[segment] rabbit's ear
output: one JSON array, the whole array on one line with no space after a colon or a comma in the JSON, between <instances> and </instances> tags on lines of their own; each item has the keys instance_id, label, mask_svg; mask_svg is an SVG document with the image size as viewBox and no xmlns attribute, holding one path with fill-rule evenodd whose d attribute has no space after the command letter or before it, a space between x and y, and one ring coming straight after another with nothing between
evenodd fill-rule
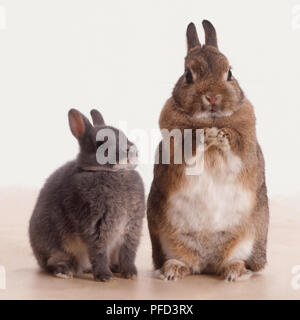
<instances>
[{"instance_id":1,"label":"rabbit's ear","mask_svg":"<svg viewBox=\"0 0 300 320\"><path fill-rule=\"evenodd\" d=\"M92 118L93 123L94 127L96 125L100 126L101 125L105 125L105 123L103 117L99 111L95 109L92 109L90 113Z\"/></svg>"},{"instance_id":2,"label":"rabbit's ear","mask_svg":"<svg viewBox=\"0 0 300 320\"><path fill-rule=\"evenodd\" d=\"M192 22L188 25L186 33L187 41L187 46L189 52L193 47L197 46L201 46L197 33L196 27L195 26Z\"/></svg>"},{"instance_id":3,"label":"rabbit's ear","mask_svg":"<svg viewBox=\"0 0 300 320\"><path fill-rule=\"evenodd\" d=\"M89 123L88 119L85 118L78 110L74 109L70 109L68 113L69 125L72 133L76 139L79 139L83 137L86 131L87 127L87 126Z\"/></svg>"},{"instance_id":4,"label":"rabbit's ear","mask_svg":"<svg viewBox=\"0 0 300 320\"><path fill-rule=\"evenodd\" d=\"M205 43L206 45L210 45L215 47L218 48L217 40L217 36L216 31L213 25L207 20L203 20L202 24L205 32Z\"/></svg>"}]
</instances>

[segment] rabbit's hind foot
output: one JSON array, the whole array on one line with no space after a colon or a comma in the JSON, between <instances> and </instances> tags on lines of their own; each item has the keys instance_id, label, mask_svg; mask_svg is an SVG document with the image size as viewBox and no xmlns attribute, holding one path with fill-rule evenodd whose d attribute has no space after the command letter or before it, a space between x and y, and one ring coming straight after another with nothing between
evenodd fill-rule
<instances>
[{"instance_id":1,"label":"rabbit's hind foot","mask_svg":"<svg viewBox=\"0 0 300 320\"><path fill-rule=\"evenodd\" d=\"M57 251L48 259L47 266L47 271L53 274L57 277L67 279L72 278L77 272L77 265L76 258L69 254L62 251Z\"/></svg>"},{"instance_id":2,"label":"rabbit's hind foot","mask_svg":"<svg viewBox=\"0 0 300 320\"><path fill-rule=\"evenodd\" d=\"M161 275L160 278L164 280L176 280L181 279L190 274L190 269L185 263L180 261L176 259L168 259L164 264L160 271L161 271Z\"/></svg>"},{"instance_id":3,"label":"rabbit's hind foot","mask_svg":"<svg viewBox=\"0 0 300 320\"><path fill-rule=\"evenodd\" d=\"M223 268L221 272L221 277L227 282L231 282L245 280L249 279L252 275L252 271L246 269L245 262L243 261L233 261L231 262L226 264Z\"/></svg>"}]
</instances>

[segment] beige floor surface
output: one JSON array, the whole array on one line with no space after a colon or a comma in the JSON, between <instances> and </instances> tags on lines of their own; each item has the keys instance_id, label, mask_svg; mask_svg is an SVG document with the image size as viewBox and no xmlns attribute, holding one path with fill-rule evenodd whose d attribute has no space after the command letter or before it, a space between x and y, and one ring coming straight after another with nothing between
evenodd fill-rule
<instances>
[{"instance_id":1,"label":"beige floor surface","mask_svg":"<svg viewBox=\"0 0 300 320\"><path fill-rule=\"evenodd\" d=\"M139 270L139 277L135 280L116 279L108 283L94 282L91 276L65 280L46 275L39 271L30 249L27 233L28 222L36 197L37 193L29 190L0 189L0 265L4 266L6 271L6 290L0 289L0 300L5 299L300 299L300 290L293 289L292 280L300 285L292 272L293 267L300 265L300 206L296 199L281 199L277 198L271 202L271 221L269 237L269 263L266 269L249 280L235 283L227 283L213 276L190 276L181 281L169 282L156 279L152 276L151 254L150 243L145 220L145 226L137 257L137 266Z\"/></svg>"}]
</instances>

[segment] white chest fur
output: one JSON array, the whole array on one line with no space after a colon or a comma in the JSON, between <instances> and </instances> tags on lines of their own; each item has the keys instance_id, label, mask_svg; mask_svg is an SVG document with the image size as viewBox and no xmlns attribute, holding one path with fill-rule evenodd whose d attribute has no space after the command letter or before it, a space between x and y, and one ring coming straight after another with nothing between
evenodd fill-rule
<instances>
[{"instance_id":1,"label":"white chest fur","mask_svg":"<svg viewBox=\"0 0 300 320\"><path fill-rule=\"evenodd\" d=\"M198 232L202 231L215 232L228 230L233 227L239 224L244 216L248 214L251 206L251 197L250 192L244 189L237 183L236 178L242 167L241 160L230 152L228 156L228 161L215 171L204 170L200 175L190 176L186 176L187 182L184 187L170 198L168 216L170 221L174 227L182 233L189 232Z\"/></svg>"}]
</instances>

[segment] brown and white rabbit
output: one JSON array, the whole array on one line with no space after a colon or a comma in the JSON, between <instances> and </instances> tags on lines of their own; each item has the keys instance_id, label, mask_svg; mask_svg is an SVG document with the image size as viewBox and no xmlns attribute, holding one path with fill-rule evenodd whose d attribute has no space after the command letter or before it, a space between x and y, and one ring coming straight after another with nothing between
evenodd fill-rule
<instances>
[{"instance_id":1,"label":"brown and white rabbit","mask_svg":"<svg viewBox=\"0 0 300 320\"><path fill-rule=\"evenodd\" d=\"M162 279L175 280L190 274L209 273L217 274L228 281L234 281L264 268L266 261L266 251L269 216L268 202L264 170L264 158L256 137L255 118L253 107L242 91L232 73L228 60L218 49L216 32L210 21L204 20L203 25L205 33L205 46L200 44L195 26L192 22L187 29L187 39L188 51L185 61L185 71L176 84L171 98L168 99L161 113L159 123L161 130L203 129L205 150L202 155L204 159L204 169L200 175L186 175L186 163L176 165L173 160L170 164L157 163L154 168L154 178L148 200L147 211L149 229L151 237L154 267L160 270Z\"/></svg>"}]
</instances>

